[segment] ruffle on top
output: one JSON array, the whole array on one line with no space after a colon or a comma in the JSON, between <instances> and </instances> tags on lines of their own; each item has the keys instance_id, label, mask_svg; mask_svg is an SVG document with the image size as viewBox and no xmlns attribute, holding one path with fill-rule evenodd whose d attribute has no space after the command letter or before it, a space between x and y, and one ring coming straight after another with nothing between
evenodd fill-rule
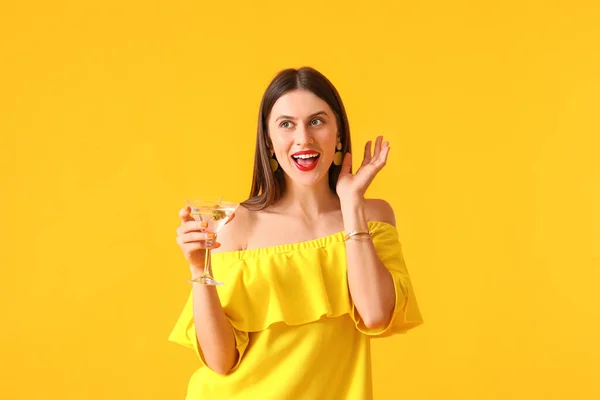
<instances>
[{"instance_id":1,"label":"ruffle on top","mask_svg":"<svg viewBox=\"0 0 600 400\"><path fill-rule=\"evenodd\" d=\"M377 331L366 329L354 307L348 288L344 232L304 242L248 250L214 253L211 258L214 277L226 285L217 288L222 305L235 331L237 345L241 355L247 343L247 333L263 331L273 324L284 323L291 326L311 323L324 317L333 318L348 314L361 332L372 336L381 337L404 332L421 324L422 320L405 264L396 228L384 222L369 222L369 227L378 256L392 275L396 294L396 303L392 318L387 326ZM170 336L170 340L198 350L193 320L191 293L188 301Z\"/></svg>"}]
</instances>

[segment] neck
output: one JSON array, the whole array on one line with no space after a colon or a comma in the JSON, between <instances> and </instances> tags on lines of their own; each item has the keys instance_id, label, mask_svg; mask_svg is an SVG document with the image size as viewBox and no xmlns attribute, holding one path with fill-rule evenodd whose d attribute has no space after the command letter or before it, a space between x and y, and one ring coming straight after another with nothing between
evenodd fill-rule
<instances>
[{"instance_id":1,"label":"neck","mask_svg":"<svg viewBox=\"0 0 600 400\"><path fill-rule=\"evenodd\" d=\"M278 202L278 208L280 208L309 220L317 219L319 215L334 211L339 209L340 205L338 196L329 188L327 177L323 177L315 186L303 186L296 184L290 179L286 179L286 191Z\"/></svg>"}]
</instances>

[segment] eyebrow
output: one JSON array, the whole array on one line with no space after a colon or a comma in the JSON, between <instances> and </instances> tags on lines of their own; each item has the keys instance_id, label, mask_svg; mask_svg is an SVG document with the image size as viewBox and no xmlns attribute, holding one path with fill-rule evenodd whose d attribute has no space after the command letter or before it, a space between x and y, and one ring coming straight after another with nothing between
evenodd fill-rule
<instances>
[{"instance_id":1,"label":"eyebrow","mask_svg":"<svg viewBox=\"0 0 600 400\"><path fill-rule=\"evenodd\" d=\"M312 118L319 115L323 115L328 116L328 114L324 111L320 111L310 115L309 118ZM291 116L285 115L281 115L274 121L277 121L281 119L290 119L295 120L295 118Z\"/></svg>"}]
</instances>

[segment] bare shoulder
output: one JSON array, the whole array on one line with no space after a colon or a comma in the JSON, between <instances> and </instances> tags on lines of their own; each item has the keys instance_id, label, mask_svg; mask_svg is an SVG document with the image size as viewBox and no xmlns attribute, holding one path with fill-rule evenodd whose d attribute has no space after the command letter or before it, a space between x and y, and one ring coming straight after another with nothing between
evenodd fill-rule
<instances>
[{"instance_id":1,"label":"bare shoulder","mask_svg":"<svg viewBox=\"0 0 600 400\"><path fill-rule=\"evenodd\" d=\"M230 251L235 251L245 249L247 244L247 238L252 225L252 221L255 217L253 212L240 205L237 209L234 216L221 230L218 235L217 242L221 244L220 248L212 250L214 253Z\"/></svg>"},{"instance_id":2,"label":"bare shoulder","mask_svg":"<svg viewBox=\"0 0 600 400\"><path fill-rule=\"evenodd\" d=\"M390 204L386 201L382 199L365 199L365 209L366 217L368 221L378 221L387 223L396 226L396 221L394 212Z\"/></svg>"}]
</instances>

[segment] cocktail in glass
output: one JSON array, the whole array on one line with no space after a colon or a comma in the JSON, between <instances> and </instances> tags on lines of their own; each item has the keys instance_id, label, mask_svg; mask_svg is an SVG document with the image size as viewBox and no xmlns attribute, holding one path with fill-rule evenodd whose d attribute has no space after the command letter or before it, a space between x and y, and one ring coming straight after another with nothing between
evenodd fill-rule
<instances>
[{"instance_id":1,"label":"cocktail in glass","mask_svg":"<svg viewBox=\"0 0 600 400\"><path fill-rule=\"evenodd\" d=\"M220 201L208 201L193 199L189 199L185 201L191 209L190 215L197 221L205 222L207 226L203 231L208 233L210 232L214 233L214 237L206 240L206 245L204 267L203 274L187 282L215 286L222 286L222 283L214 279L211 273L211 250L216 242L218 233L238 207L239 203L226 202Z\"/></svg>"}]
</instances>

